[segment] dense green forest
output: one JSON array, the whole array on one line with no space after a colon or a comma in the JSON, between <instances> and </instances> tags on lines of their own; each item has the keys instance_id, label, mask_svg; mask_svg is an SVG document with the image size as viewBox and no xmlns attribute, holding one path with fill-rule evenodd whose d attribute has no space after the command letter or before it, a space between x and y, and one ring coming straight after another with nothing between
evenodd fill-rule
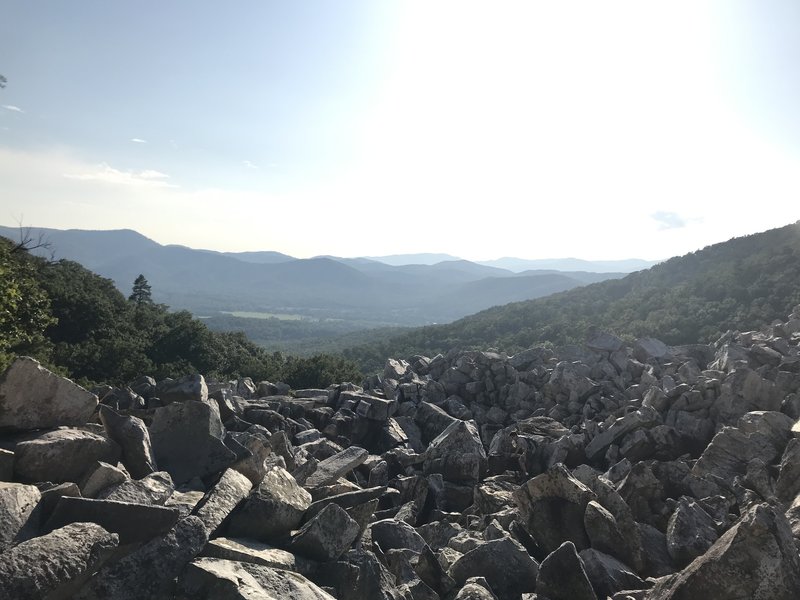
<instances>
[{"instance_id":1,"label":"dense green forest","mask_svg":"<svg viewBox=\"0 0 800 600\"><path fill-rule=\"evenodd\" d=\"M186 311L170 312L167 306L153 303L149 285L144 277L137 278L129 299L119 292L112 281L101 277L72 261L50 261L29 254L27 243L0 238L0 367L4 368L17 355L33 356L51 368L85 383L98 382L123 383L145 373L159 378L197 372L220 378L249 376L256 380L284 381L295 388L320 387L345 380L360 381L362 376L355 365L339 357L323 354L306 357L289 357L277 352L269 352L251 341L242 332L215 332Z\"/></svg>"},{"instance_id":2,"label":"dense green forest","mask_svg":"<svg viewBox=\"0 0 800 600\"><path fill-rule=\"evenodd\" d=\"M511 353L542 343L561 345L584 342L590 326L595 326L629 339L651 335L673 345L709 341L728 329L748 330L758 328L777 319L784 319L800 301L800 222L785 227L731 240L665 262L621 279L605 281L542 298L492 308L449 324L418 328L396 336L380 336L370 342L345 350L344 355L368 370L379 367L387 356L405 357L417 354L435 355L455 347L485 349L491 347Z\"/></svg>"},{"instance_id":3,"label":"dense green forest","mask_svg":"<svg viewBox=\"0 0 800 600\"><path fill-rule=\"evenodd\" d=\"M340 353L343 349L370 342L378 335L389 336L408 331L410 327L377 327L373 324L364 322L339 319L309 318L288 319L275 317L261 318L237 316L230 314L218 313L201 319L212 331L238 331L246 334L248 338L258 345L296 356L310 356L321 353Z\"/></svg>"}]
</instances>

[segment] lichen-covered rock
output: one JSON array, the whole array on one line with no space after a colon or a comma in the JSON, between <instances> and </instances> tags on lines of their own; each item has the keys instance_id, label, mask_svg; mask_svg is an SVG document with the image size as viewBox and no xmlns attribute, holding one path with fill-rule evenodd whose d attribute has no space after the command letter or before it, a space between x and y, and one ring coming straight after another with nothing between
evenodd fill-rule
<instances>
[{"instance_id":1,"label":"lichen-covered rock","mask_svg":"<svg viewBox=\"0 0 800 600\"><path fill-rule=\"evenodd\" d=\"M36 600L44 598L55 600L71 598L87 578L107 560L118 544L118 537L93 523L74 523L47 534L24 542L0 554L0 598L19 600Z\"/></svg>"},{"instance_id":2,"label":"lichen-covered rock","mask_svg":"<svg viewBox=\"0 0 800 600\"><path fill-rule=\"evenodd\" d=\"M698 557L682 571L659 581L648 596L648 600L708 600L714 598L746 598L750 600L792 600L800 597L800 562L789 525L784 516L774 508L766 504L758 504L746 512L739 522L722 535L706 553Z\"/></svg>"},{"instance_id":3,"label":"lichen-covered rock","mask_svg":"<svg viewBox=\"0 0 800 600\"><path fill-rule=\"evenodd\" d=\"M159 599L171 597L174 580L185 567L200 551L209 539L201 521L196 517L190 516L179 521L175 527L165 535L154 538L120 560L101 568L75 596L75 600L122 600Z\"/></svg>"},{"instance_id":4,"label":"lichen-covered rock","mask_svg":"<svg viewBox=\"0 0 800 600\"><path fill-rule=\"evenodd\" d=\"M61 428L43 434L32 440L21 442L16 446L15 475L19 480L27 482L41 482L48 481L56 483L69 482L80 482L98 461L116 464L120 454L120 448L116 443L102 435L81 429Z\"/></svg>"},{"instance_id":5,"label":"lichen-covered rock","mask_svg":"<svg viewBox=\"0 0 800 600\"><path fill-rule=\"evenodd\" d=\"M41 497L40 491L34 486L17 483L0 482L0 552L11 545L18 533L25 525Z\"/></svg>"},{"instance_id":6,"label":"lichen-covered rock","mask_svg":"<svg viewBox=\"0 0 800 600\"><path fill-rule=\"evenodd\" d=\"M313 560L325 562L335 560L341 556L351 545L360 533L360 528L357 522L349 517L346 511L335 504L329 504L321 512L308 522L292 537L291 550Z\"/></svg>"},{"instance_id":7,"label":"lichen-covered rock","mask_svg":"<svg viewBox=\"0 0 800 600\"><path fill-rule=\"evenodd\" d=\"M519 509L526 527L546 552L550 553L566 541L572 541L580 550L589 547L589 540L584 526L583 517L589 502L596 499L596 494L573 476L563 464L557 464L547 471L531 479L514 493L514 500Z\"/></svg>"}]
</instances>

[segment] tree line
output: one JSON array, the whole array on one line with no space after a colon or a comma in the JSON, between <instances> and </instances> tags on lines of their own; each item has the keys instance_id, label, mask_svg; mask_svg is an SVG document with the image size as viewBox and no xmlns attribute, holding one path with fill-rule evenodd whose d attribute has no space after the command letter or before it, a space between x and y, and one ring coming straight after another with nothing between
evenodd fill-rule
<instances>
[{"instance_id":1,"label":"tree line","mask_svg":"<svg viewBox=\"0 0 800 600\"><path fill-rule=\"evenodd\" d=\"M800 223L735 239L665 261L649 269L631 274L621 279L605 281L542 298L491 308L449 324L424 327L393 336L377 336L369 342L343 350L342 354L368 371L380 366L387 356L406 357L416 354L432 356L456 347L466 349L496 349L512 353L540 344L563 345L584 343L588 332L597 327L630 340L647 336L656 337L671 345L710 342L729 329L744 331L758 329L778 319L783 320L800 302Z\"/></svg>"},{"instance_id":2,"label":"tree line","mask_svg":"<svg viewBox=\"0 0 800 600\"><path fill-rule=\"evenodd\" d=\"M175 377L194 372L222 379L248 376L256 380L284 381L294 388L321 387L340 381L360 381L363 376L355 364L336 355L322 354L300 358L269 351L253 343L242 332L215 332L187 311L170 311L167 305L153 303L150 285L143 274L138 276L128 299L117 289L112 281L95 274L75 262L66 260L54 261L31 255L26 244L0 238L0 368L4 369L18 355L32 356L49 367L80 382L123 384L144 373L158 378Z\"/></svg>"}]
</instances>

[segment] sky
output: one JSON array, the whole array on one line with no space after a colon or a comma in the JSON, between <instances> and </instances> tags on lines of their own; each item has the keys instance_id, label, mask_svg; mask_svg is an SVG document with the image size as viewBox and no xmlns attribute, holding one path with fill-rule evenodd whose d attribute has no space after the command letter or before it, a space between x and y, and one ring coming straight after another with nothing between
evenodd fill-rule
<instances>
[{"instance_id":1,"label":"sky","mask_svg":"<svg viewBox=\"0 0 800 600\"><path fill-rule=\"evenodd\" d=\"M800 220L800 11L798 0L538 1L355 0L209 1L6 0L0 6L0 72L8 81L0 93L0 224L59 228L134 229L159 242L226 251L275 250L299 257L441 252L479 261L512 255L520 258L663 259L736 237Z\"/></svg>"}]
</instances>

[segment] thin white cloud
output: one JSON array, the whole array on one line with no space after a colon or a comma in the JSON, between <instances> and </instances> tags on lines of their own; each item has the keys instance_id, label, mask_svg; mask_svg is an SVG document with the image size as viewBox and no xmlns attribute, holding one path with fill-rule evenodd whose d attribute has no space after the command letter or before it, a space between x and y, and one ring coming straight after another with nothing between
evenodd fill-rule
<instances>
[{"instance_id":1,"label":"thin white cloud","mask_svg":"<svg viewBox=\"0 0 800 600\"><path fill-rule=\"evenodd\" d=\"M258 169L259 167L252 162L248 160L244 160L243 163L244 166L249 169Z\"/></svg>"},{"instance_id":2,"label":"thin white cloud","mask_svg":"<svg viewBox=\"0 0 800 600\"><path fill-rule=\"evenodd\" d=\"M663 211L658 211L651 214L650 217L658 223L660 230L675 229L686 227L688 225L688 221L675 212Z\"/></svg>"},{"instance_id":3,"label":"thin white cloud","mask_svg":"<svg viewBox=\"0 0 800 600\"><path fill-rule=\"evenodd\" d=\"M3 108L9 111L21 113L24 113L25 111L19 107L14 105L2 105L2 109Z\"/></svg>"},{"instance_id":4,"label":"thin white cloud","mask_svg":"<svg viewBox=\"0 0 800 600\"><path fill-rule=\"evenodd\" d=\"M141 144L146 144L147 142L148 141L140 138L138 138L135 137L130 139L131 142Z\"/></svg>"},{"instance_id":5,"label":"thin white cloud","mask_svg":"<svg viewBox=\"0 0 800 600\"><path fill-rule=\"evenodd\" d=\"M178 187L167 182L168 175L156 170L128 171L123 171L112 167L106 163L97 166L95 170L79 173L63 173L63 177L74 180L100 182L118 185L135 186L160 187Z\"/></svg>"}]
</instances>

